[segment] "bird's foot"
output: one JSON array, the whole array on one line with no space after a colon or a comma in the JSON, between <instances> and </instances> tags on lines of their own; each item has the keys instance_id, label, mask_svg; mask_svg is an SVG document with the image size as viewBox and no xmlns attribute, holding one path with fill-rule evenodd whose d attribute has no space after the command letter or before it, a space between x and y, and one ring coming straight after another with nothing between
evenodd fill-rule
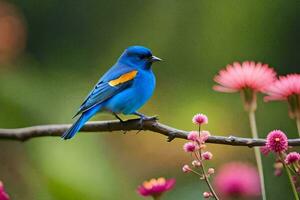
<instances>
[{"instance_id":1,"label":"bird's foot","mask_svg":"<svg viewBox=\"0 0 300 200\"><path fill-rule=\"evenodd\" d=\"M139 118L142 119L144 121L154 121L158 120L158 116L156 115L154 116L146 116Z\"/></svg>"},{"instance_id":2,"label":"bird's foot","mask_svg":"<svg viewBox=\"0 0 300 200\"><path fill-rule=\"evenodd\" d=\"M138 112L135 112L134 114L140 117L139 120L139 126L140 128L137 133L138 133L143 130L144 123L145 121L156 120L154 121L158 120L158 117L156 116L152 116L150 117Z\"/></svg>"},{"instance_id":3,"label":"bird's foot","mask_svg":"<svg viewBox=\"0 0 300 200\"><path fill-rule=\"evenodd\" d=\"M147 121L152 121L156 120L154 121L158 120L158 116L148 116L142 115L144 116L140 116L139 120L139 124L140 130L136 133L138 133L143 130L144 122Z\"/></svg>"},{"instance_id":4,"label":"bird's foot","mask_svg":"<svg viewBox=\"0 0 300 200\"><path fill-rule=\"evenodd\" d=\"M113 113L114 116L122 123L126 122L120 118L116 113Z\"/></svg>"}]
</instances>

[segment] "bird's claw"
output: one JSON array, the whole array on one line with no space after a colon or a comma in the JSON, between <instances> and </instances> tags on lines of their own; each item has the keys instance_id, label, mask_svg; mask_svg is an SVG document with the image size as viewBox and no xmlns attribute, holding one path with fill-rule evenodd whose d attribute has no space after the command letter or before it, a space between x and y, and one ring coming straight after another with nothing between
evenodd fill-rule
<instances>
[{"instance_id":1,"label":"bird's claw","mask_svg":"<svg viewBox=\"0 0 300 200\"><path fill-rule=\"evenodd\" d=\"M158 120L158 116L156 115L154 116L144 116L139 119L142 119L144 121Z\"/></svg>"},{"instance_id":2,"label":"bird's claw","mask_svg":"<svg viewBox=\"0 0 300 200\"><path fill-rule=\"evenodd\" d=\"M158 120L158 117L156 116L150 116L152 117L146 116L141 116L139 120L140 127L143 128L144 122L145 121L151 121L156 120L154 121Z\"/></svg>"},{"instance_id":3,"label":"bird's claw","mask_svg":"<svg viewBox=\"0 0 300 200\"><path fill-rule=\"evenodd\" d=\"M137 134L143 130L144 122L147 121L151 121L156 120L154 121L158 120L158 116L150 116L152 117L146 116L141 116L139 119L139 124L140 130L138 130L136 134Z\"/></svg>"}]
</instances>

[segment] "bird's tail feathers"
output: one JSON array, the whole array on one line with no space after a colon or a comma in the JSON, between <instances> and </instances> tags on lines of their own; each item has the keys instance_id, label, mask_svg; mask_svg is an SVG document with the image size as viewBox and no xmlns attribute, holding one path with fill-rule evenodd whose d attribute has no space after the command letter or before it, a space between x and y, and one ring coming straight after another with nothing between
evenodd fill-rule
<instances>
[{"instance_id":1,"label":"bird's tail feathers","mask_svg":"<svg viewBox=\"0 0 300 200\"><path fill-rule=\"evenodd\" d=\"M75 136L75 135L83 126L88 120L100 110L101 106L99 105L98 105L82 113L81 115L76 121L61 137L65 140L70 139Z\"/></svg>"}]
</instances>

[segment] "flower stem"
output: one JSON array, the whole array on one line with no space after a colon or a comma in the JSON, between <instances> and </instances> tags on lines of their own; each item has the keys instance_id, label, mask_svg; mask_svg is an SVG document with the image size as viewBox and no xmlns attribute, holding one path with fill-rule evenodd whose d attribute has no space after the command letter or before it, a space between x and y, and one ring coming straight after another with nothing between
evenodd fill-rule
<instances>
[{"instance_id":1,"label":"flower stem","mask_svg":"<svg viewBox=\"0 0 300 200\"><path fill-rule=\"evenodd\" d=\"M296 122L299 136L300 138L300 117L296 117Z\"/></svg>"},{"instance_id":2,"label":"flower stem","mask_svg":"<svg viewBox=\"0 0 300 200\"><path fill-rule=\"evenodd\" d=\"M287 165L286 165L284 161L282 161L283 164L285 168L290 182L292 189L295 199L295 200L299 200L299 197L294 183L293 182L292 176L290 170L289 170Z\"/></svg>"},{"instance_id":3,"label":"flower stem","mask_svg":"<svg viewBox=\"0 0 300 200\"><path fill-rule=\"evenodd\" d=\"M201 169L204 176L204 180L205 180L208 186L210 191L213 195L213 196L216 200L220 200L219 199L211 184L210 183L210 182L206 173L206 171L203 160L201 157L201 149L200 152L200 158L196 158L201 162Z\"/></svg>"},{"instance_id":4,"label":"flower stem","mask_svg":"<svg viewBox=\"0 0 300 200\"><path fill-rule=\"evenodd\" d=\"M260 178L261 188L262 199L265 200L266 200L266 196L265 187L263 171L262 160L261 155L259 149L260 148L254 147L254 151L257 165ZM250 126L253 138L258 138L257 128L256 123L255 115L255 111L249 111L249 118Z\"/></svg>"},{"instance_id":5,"label":"flower stem","mask_svg":"<svg viewBox=\"0 0 300 200\"><path fill-rule=\"evenodd\" d=\"M161 199L161 195L157 195L159 196L153 196L153 200L160 200Z\"/></svg>"}]
</instances>

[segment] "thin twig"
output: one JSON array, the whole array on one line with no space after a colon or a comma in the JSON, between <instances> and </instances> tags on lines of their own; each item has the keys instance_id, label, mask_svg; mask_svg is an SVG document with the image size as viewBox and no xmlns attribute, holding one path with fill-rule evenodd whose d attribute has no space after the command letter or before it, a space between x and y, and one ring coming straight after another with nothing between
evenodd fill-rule
<instances>
[{"instance_id":1,"label":"thin twig","mask_svg":"<svg viewBox=\"0 0 300 200\"><path fill-rule=\"evenodd\" d=\"M81 130L81 132L105 132L128 131L136 131L141 129L145 131L146 130L158 133L167 136L169 141L171 141L176 138L187 139L187 131L177 129L160 123L155 120L147 120L143 122L143 126L141 127L139 119L134 119L121 122L116 120L108 121L102 121L88 122ZM0 129L0 139L14 140L19 141L26 141L33 138L37 137L52 136L60 136L72 125L68 124L58 124L56 125L44 125L21 128L11 129ZM254 139L231 136L210 136L206 143L223 144L223 145L242 146L252 147L257 146L264 146L266 141L263 139ZM289 139L289 146L300 146L300 138L295 139Z\"/></svg>"}]
</instances>

